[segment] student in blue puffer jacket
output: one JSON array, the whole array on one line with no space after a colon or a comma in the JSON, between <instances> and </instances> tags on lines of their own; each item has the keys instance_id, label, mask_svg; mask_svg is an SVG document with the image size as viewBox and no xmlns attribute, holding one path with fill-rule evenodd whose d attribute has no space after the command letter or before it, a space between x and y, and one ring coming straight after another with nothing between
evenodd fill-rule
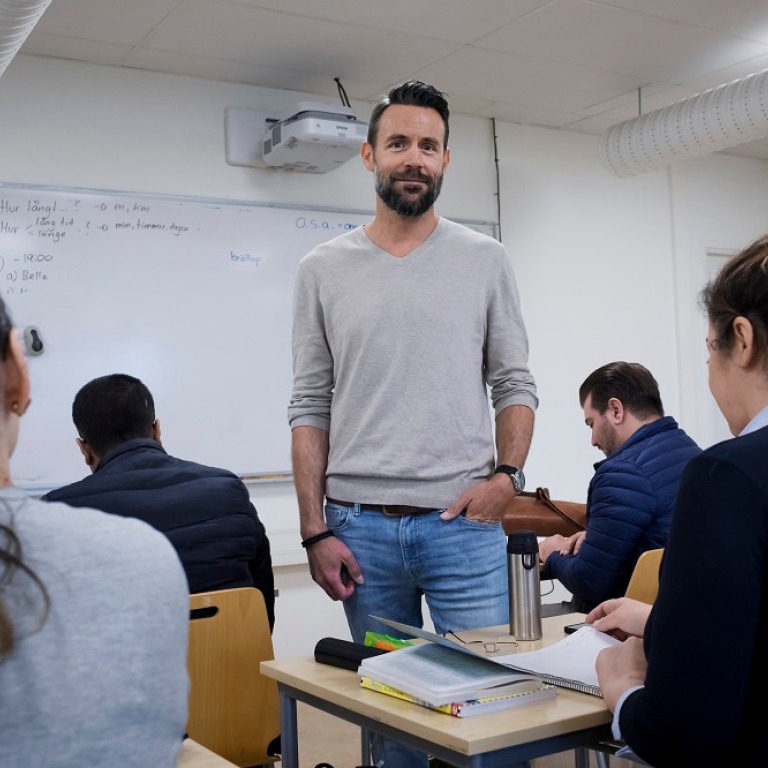
<instances>
[{"instance_id":1,"label":"student in blue puffer jacket","mask_svg":"<svg viewBox=\"0 0 768 768\"><path fill-rule=\"evenodd\" d=\"M570 537L552 536L540 543L540 559L544 567L542 578L557 578L573 595L569 610L587 612L606 599L623 596L637 560L644 551L665 546L683 470L688 462L702 451L671 417L665 416L657 382L650 372L640 364L618 361L603 366L589 375L580 388L579 397L586 424L591 429L592 443L608 457L597 464L587 493L587 530Z\"/></svg>"}]
</instances>

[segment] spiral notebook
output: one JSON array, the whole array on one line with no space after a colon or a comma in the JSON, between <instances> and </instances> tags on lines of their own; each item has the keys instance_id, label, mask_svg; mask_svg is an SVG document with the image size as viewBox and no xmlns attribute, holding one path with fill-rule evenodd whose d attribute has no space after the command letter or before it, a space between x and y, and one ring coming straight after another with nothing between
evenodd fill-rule
<instances>
[{"instance_id":1,"label":"spiral notebook","mask_svg":"<svg viewBox=\"0 0 768 768\"><path fill-rule=\"evenodd\" d=\"M556 643L538 650L497 656L494 660L516 670L539 675L545 682L596 696L602 697L598 682L595 664L599 652L620 642L616 639L589 626L585 626Z\"/></svg>"},{"instance_id":2,"label":"spiral notebook","mask_svg":"<svg viewBox=\"0 0 768 768\"><path fill-rule=\"evenodd\" d=\"M466 653L478 656L516 671L538 676L546 683L601 697L595 665L598 653L603 649L618 644L618 640L589 626L585 626L556 643L534 651L489 656L457 644L447 638L422 629L381 618L374 618L405 633Z\"/></svg>"}]
</instances>

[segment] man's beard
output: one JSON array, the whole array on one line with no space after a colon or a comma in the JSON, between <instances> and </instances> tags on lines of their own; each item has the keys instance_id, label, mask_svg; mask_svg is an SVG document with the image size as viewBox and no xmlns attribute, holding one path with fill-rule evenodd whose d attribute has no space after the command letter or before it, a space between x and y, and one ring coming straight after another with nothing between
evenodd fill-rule
<instances>
[{"instance_id":1,"label":"man's beard","mask_svg":"<svg viewBox=\"0 0 768 768\"><path fill-rule=\"evenodd\" d=\"M417 218L430 209L439 196L442 187L443 175L432 177L422 174L416 170L400 173L394 173L387 177L377 170L375 174L375 190L380 199L393 211L402 217ZM396 187L396 181L411 180L424 182L425 186L419 197L405 197Z\"/></svg>"}]
</instances>

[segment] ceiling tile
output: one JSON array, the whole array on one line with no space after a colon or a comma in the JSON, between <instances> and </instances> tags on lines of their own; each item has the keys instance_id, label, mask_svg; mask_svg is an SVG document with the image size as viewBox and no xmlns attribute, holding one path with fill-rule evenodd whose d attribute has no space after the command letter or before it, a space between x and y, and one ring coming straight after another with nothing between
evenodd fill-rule
<instances>
[{"instance_id":1,"label":"ceiling tile","mask_svg":"<svg viewBox=\"0 0 768 768\"><path fill-rule=\"evenodd\" d=\"M477 116L493 118L506 122L534 125L555 128L559 128L574 120L571 114L556 111L499 102L494 102L474 113Z\"/></svg>"},{"instance_id":2,"label":"ceiling tile","mask_svg":"<svg viewBox=\"0 0 768 768\"><path fill-rule=\"evenodd\" d=\"M411 72L456 50L457 44L398 34L383 45L381 32L370 28L356 27L250 7L220 0L191 0L164 20L144 41L143 47L172 52L236 61L292 71L377 82L396 81L405 77Z\"/></svg>"},{"instance_id":3,"label":"ceiling tile","mask_svg":"<svg viewBox=\"0 0 768 768\"><path fill-rule=\"evenodd\" d=\"M458 114L486 116L485 109L493 103L490 100L461 94L455 94L446 91L445 95L449 103L451 114Z\"/></svg>"},{"instance_id":4,"label":"ceiling tile","mask_svg":"<svg viewBox=\"0 0 768 768\"><path fill-rule=\"evenodd\" d=\"M725 151L728 154L757 159L768 160L768 141L754 142L738 146Z\"/></svg>"},{"instance_id":5,"label":"ceiling tile","mask_svg":"<svg viewBox=\"0 0 768 768\"><path fill-rule=\"evenodd\" d=\"M195 77L247 84L257 83L261 86L317 94L336 102L339 98L336 83L324 76L262 66L253 64L139 48L131 52L123 62L125 66L153 71L158 71ZM354 99L367 100L371 93L377 92L377 85L365 82L353 80L343 80L343 84L350 98Z\"/></svg>"},{"instance_id":6,"label":"ceiling tile","mask_svg":"<svg viewBox=\"0 0 768 768\"><path fill-rule=\"evenodd\" d=\"M564 126L567 130L596 135L600 135L605 131L620 121L618 121L606 114L600 114L570 123Z\"/></svg>"},{"instance_id":7,"label":"ceiling tile","mask_svg":"<svg viewBox=\"0 0 768 768\"><path fill-rule=\"evenodd\" d=\"M283 11L288 13L406 33L419 35L434 39L464 43L469 43L551 1L547 0L482 0L478 3L465 0L440 0L436 2L414 2L410 0L386 0L386 11L381 2L354 0L235 0L246 5Z\"/></svg>"},{"instance_id":8,"label":"ceiling tile","mask_svg":"<svg viewBox=\"0 0 768 768\"><path fill-rule=\"evenodd\" d=\"M72 37L107 42L135 45L175 8L181 4L184 0L55 0L47 9L36 26L34 31Z\"/></svg>"},{"instance_id":9,"label":"ceiling tile","mask_svg":"<svg viewBox=\"0 0 768 768\"><path fill-rule=\"evenodd\" d=\"M706 75L694 78L688 81L685 85L692 88L698 93L717 87L762 71L768 68L768 55L763 55L745 62L740 63Z\"/></svg>"},{"instance_id":10,"label":"ceiling tile","mask_svg":"<svg viewBox=\"0 0 768 768\"><path fill-rule=\"evenodd\" d=\"M762 42L768 43L768 19L765 0L593 0L598 3L683 22L709 29L723 32Z\"/></svg>"},{"instance_id":11,"label":"ceiling tile","mask_svg":"<svg viewBox=\"0 0 768 768\"><path fill-rule=\"evenodd\" d=\"M611 100L597 107L584 111L590 116L604 116L616 123L631 119L636 117L667 106L681 100L697 95L696 89L680 86L668 86L662 89L649 93L643 89L642 100L638 101L637 94L632 94L631 100L619 99Z\"/></svg>"},{"instance_id":12,"label":"ceiling tile","mask_svg":"<svg viewBox=\"0 0 768 768\"><path fill-rule=\"evenodd\" d=\"M412 74L454 95L470 95L495 101L564 112L577 111L619 94L633 90L643 83L638 79L511 54L468 47Z\"/></svg>"},{"instance_id":13,"label":"ceiling tile","mask_svg":"<svg viewBox=\"0 0 768 768\"><path fill-rule=\"evenodd\" d=\"M766 45L707 30L694 26L596 3L589 0L558 0L477 41L479 46L642 78L646 81L659 80L677 83L768 52Z\"/></svg>"},{"instance_id":14,"label":"ceiling tile","mask_svg":"<svg viewBox=\"0 0 768 768\"><path fill-rule=\"evenodd\" d=\"M108 65L117 65L131 49L129 45L78 39L60 35L52 35L33 31L26 40L20 51L22 53Z\"/></svg>"}]
</instances>

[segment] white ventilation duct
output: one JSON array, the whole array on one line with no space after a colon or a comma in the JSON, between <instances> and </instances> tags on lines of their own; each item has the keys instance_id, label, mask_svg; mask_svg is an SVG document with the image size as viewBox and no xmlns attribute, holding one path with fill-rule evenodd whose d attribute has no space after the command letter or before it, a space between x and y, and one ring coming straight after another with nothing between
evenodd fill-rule
<instances>
[{"instance_id":1,"label":"white ventilation duct","mask_svg":"<svg viewBox=\"0 0 768 768\"><path fill-rule=\"evenodd\" d=\"M52 0L0 0L0 76L3 73L49 5Z\"/></svg>"},{"instance_id":2,"label":"white ventilation duct","mask_svg":"<svg viewBox=\"0 0 768 768\"><path fill-rule=\"evenodd\" d=\"M689 159L730 148L768 136L768 69L751 75L616 125L607 130L602 136L599 151L603 164L617 176L626 177L657 169L675 162Z\"/></svg>"}]
</instances>

